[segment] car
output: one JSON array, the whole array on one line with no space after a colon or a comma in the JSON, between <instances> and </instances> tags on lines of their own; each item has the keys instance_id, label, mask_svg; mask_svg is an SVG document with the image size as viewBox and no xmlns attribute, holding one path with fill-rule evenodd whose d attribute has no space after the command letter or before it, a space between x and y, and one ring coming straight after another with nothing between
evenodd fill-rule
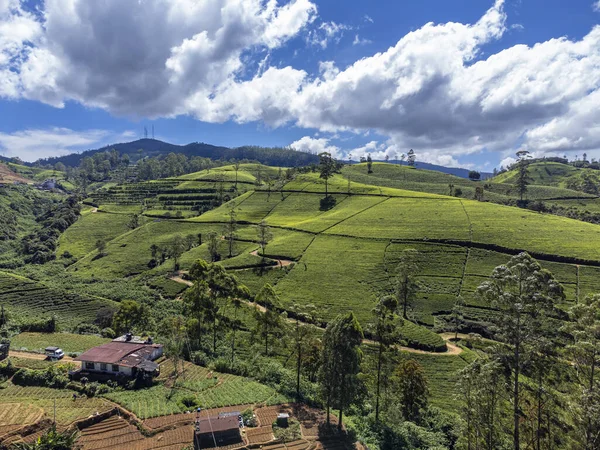
<instances>
[{"instance_id":1,"label":"car","mask_svg":"<svg viewBox=\"0 0 600 450\"><path fill-rule=\"evenodd\" d=\"M45 353L48 359L53 360L58 360L63 358L64 356L64 352L61 348L57 347L50 346L45 348Z\"/></svg>"}]
</instances>

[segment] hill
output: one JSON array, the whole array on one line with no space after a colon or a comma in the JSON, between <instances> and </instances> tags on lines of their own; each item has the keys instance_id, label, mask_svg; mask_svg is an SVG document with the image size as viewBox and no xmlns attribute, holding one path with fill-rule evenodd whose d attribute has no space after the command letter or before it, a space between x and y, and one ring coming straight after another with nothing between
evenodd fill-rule
<instances>
[{"instance_id":1,"label":"hill","mask_svg":"<svg viewBox=\"0 0 600 450\"><path fill-rule=\"evenodd\" d=\"M597 226L566 218L532 212L517 208L447 196L372 185L358 182L354 173L361 166L354 166L343 171L352 173L349 189L347 177L337 175L328 181L335 200L333 208L323 207L324 181L315 173L299 174L270 191L266 185L256 185L251 166L244 171L244 190L229 202L199 215L188 215L186 202L203 202L203 192L220 172L229 172L225 167L198 175L210 181L190 181L191 176L151 183L143 194L147 205L157 205L158 211L128 204L123 200L133 195L118 193L126 186L107 190L105 197L97 198L99 211L86 213L61 238L58 252L68 251L78 259L67 270L80 276L90 274L105 279L130 279L145 283L164 295L176 296L184 287L169 279L174 263L169 259L150 269L151 245L166 247L177 235L192 242L178 261L185 271L199 258L210 259L206 237L211 233L223 234L233 208L237 224L233 257L227 258L227 241L220 241L218 249L224 266L232 270L255 293L267 282L273 284L285 307L309 301L318 305L322 319L327 320L342 312L352 310L364 324L370 322L372 306L377 298L390 291L394 268L401 250L415 247L424 257L419 298L411 313L413 320L428 327L442 326L459 295L466 299L472 328L481 331L489 314L489 307L474 296L475 289L489 274L493 268L520 251L527 250L559 277L566 287L568 305L587 293L600 289L598 279L600 259L595 249L600 243L600 231ZM258 253L256 226L262 221L269 225L273 235L262 258ZM418 328L405 337L411 345L428 347L434 336L427 328ZM388 165L391 171L407 171L407 176L452 176ZM125 227L133 208L146 217L134 231ZM93 243L99 236L107 241L105 255L99 258ZM260 269L279 260L287 260L292 264L283 269ZM167 216L162 202L170 202L171 214ZM386 164L380 164L373 169L383 175ZM179 217L174 214L180 207L183 212Z\"/></svg>"},{"instance_id":2,"label":"hill","mask_svg":"<svg viewBox=\"0 0 600 450\"><path fill-rule=\"evenodd\" d=\"M72 167L78 166L83 158L92 156L97 153L114 149L122 155L128 155L131 161L135 162L145 157L156 157L165 156L170 153L179 153L188 157L195 156L210 158L216 160L244 160L257 161L261 163L275 166L294 167L303 166L318 162L318 156L285 148L266 148L254 146L246 146L231 148L196 142L185 145L172 144L153 139L141 139L135 141L111 145L98 149L85 151L64 156L42 159L36 162L42 165L54 165L59 162Z\"/></svg>"},{"instance_id":3,"label":"hill","mask_svg":"<svg viewBox=\"0 0 600 450\"><path fill-rule=\"evenodd\" d=\"M462 178L468 179L470 170L468 169L452 167L448 167L429 163L425 162L417 161L415 164L415 168L426 170L436 171L456 176ZM481 180L485 180L491 178L494 174L487 172L480 172ZM395 160L385 161L388 163L401 165L408 166L408 163L404 161ZM385 162L381 160L377 162Z\"/></svg>"},{"instance_id":4,"label":"hill","mask_svg":"<svg viewBox=\"0 0 600 450\"><path fill-rule=\"evenodd\" d=\"M0 162L0 183L16 183L14 182L23 183L32 183L31 180L20 175L11 169L9 165Z\"/></svg>"}]
</instances>

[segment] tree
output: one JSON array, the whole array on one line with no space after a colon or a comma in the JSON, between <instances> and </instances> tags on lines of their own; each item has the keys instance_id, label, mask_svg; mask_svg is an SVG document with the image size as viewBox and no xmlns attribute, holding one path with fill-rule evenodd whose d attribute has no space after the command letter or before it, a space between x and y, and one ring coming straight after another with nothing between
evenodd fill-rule
<instances>
[{"instance_id":1,"label":"tree","mask_svg":"<svg viewBox=\"0 0 600 450\"><path fill-rule=\"evenodd\" d=\"M246 298L250 298L250 293L246 286L242 285L238 286L239 291L237 295L231 296L230 299L231 304L234 310L234 317L231 325L232 329L231 354L231 364L233 368L235 356L235 346L236 332L239 326L238 320L237 318L239 310L243 307L243 302L241 297Z\"/></svg>"},{"instance_id":2,"label":"tree","mask_svg":"<svg viewBox=\"0 0 600 450\"><path fill-rule=\"evenodd\" d=\"M397 370L395 376L397 381L396 386L400 408L402 415L405 420L417 423L420 420L422 413L427 409L429 392L427 378L421 365L416 361L411 359L402 361Z\"/></svg>"},{"instance_id":3,"label":"tree","mask_svg":"<svg viewBox=\"0 0 600 450\"><path fill-rule=\"evenodd\" d=\"M127 225L132 231L140 226L139 215L137 214L132 214Z\"/></svg>"},{"instance_id":4,"label":"tree","mask_svg":"<svg viewBox=\"0 0 600 450\"><path fill-rule=\"evenodd\" d=\"M507 264L496 267L488 280L479 286L477 294L500 312L493 318L497 331L497 338L509 345L508 350L504 347L498 347L498 352L508 352L501 356L512 376L513 428L513 446L515 450L520 449L520 431L519 426L521 414L520 407L520 377L524 365L530 363L535 349L533 345L544 333L544 323L549 312L553 311L553 303L564 298L563 288L549 271L543 269L529 254L523 252L511 258Z\"/></svg>"},{"instance_id":5,"label":"tree","mask_svg":"<svg viewBox=\"0 0 600 450\"><path fill-rule=\"evenodd\" d=\"M339 408L339 418L338 429L342 428L343 410L353 404L361 388L361 383L358 376L362 359L362 352L360 347L363 337L362 329L355 315L351 312L344 316L339 316L328 324L323 339L322 363L319 374L321 393L327 408L327 424L330 425L330 407Z\"/></svg>"},{"instance_id":6,"label":"tree","mask_svg":"<svg viewBox=\"0 0 600 450\"><path fill-rule=\"evenodd\" d=\"M577 423L581 432L581 440L585 449L597 449L600 443L600 391L597 386L597 372L600 365L600 293L592 296L588 296L581 302L571 308L570 315L572 322L565 325L564 329L572 335L574 342L567 349L574 359L581 391L577 404Z\"/></svg>"},{"instance_id":7,"label":"tree","mask_svg":"<svg viewBox=\"0 0 600 450\"><path fill-rule=\"evenodd\" d=\"M117 333L127 332L131 332L134 327L142 327L146 325L149 317L149 312L146 306L135 301L131 300L122 300L118 309L114 315L112 327Z\"/></svg>"},{"instance_id":8,"label":"tree","mask_svg":"<svg viewBox=\"0 0 600 450\"><path fill-rule=\"evenodd\" d=\"M262 305L264 309L262 312L258 306L255 310L255 318L257 322L258 330L258 334L264 339L265 347L265 355L268 356L269 352L269 337L282 329L283 323L281 316L275 309L280 306L279 298L270 284L266 283L258 293L255 299L256 303Z\"/></svg>"},{"instance_id":9,"label":"tree","mask_svg":"<svg viewBox=\"0 0 600 450\"><path fill-rule=\"evenodd\" d=\"M449 194L450 196L454 196L454 192L455 186L453 183L449 183L448 186L449 190Z\"/></svg>"},{"instance_id":10,"label":"tree","mask_svg":"<svg viewBox=\"0 0 600 450\"><path fill-rule=\"evenodd\" d=\"M325 196L328 197L328 179L332 177L336 173L337 165L335 161L329 152L323 152L318 155L319 157L319 162L320 178L325 180Z\"/></svg>"},{"instance_id":11,"label":"tree","mask_svg":"<svg viewBox=\"0 0 600 450\"><path fill-rule=\"evenodd\" d=\"M310 326L300 324L301 319L305 322L311 323L315 321L316 313L316 308L314 305L310 304L303 307L297 304L293 304L291 310L295 316L295 325L293 334L294 346L296 354L296 399L299 403L301 400L300 383L303 360L305 355L305 347L312 335Z\"/></svg>"},{"instance_id":12,"label":"tree","mask_svg":"<svg viewBox=\"0 0 600 450\"><path fill-rule=\"evenodd\" d=\"M95 245L99 255L103 256L105 255L106 245L106 241L101 239L98 239Z\"/></svg>"},{"instance_id":13,"label":"tree","mask_svg":"<svg viewBox=\"0 0 600 450\"><path fill-rule=\"evenodd\" d=\"M527 186L530 184L531 180L528 173L528 164L527 160L531 157L530 156L529 152L525 150L521 150L516 153L518 160L518 170L516 183L517 189L518 194L519 192L521 203L523 200L523 198L527 191Z\"/></svg>"},{"instance_id":14,"label":"tree","mask_svg":"<svg viewBox=\"0 0 600 450\"><path fill-rule=\"evenodd\" d=\"M455 335L455 341L458 340L458 335L459 329L462 324L464 320L463 309L464 305L464 301L462 297L458 296L454 304L451 315L451 319L452 325Z\"/></svg>"},{"instance_id":15,"label":"tree","mask_svg":"<svg viewBox=\"0 0 600 450\"><path fill-rule=\"evenodd\" d=\"M477 449L486 449L507 448L503 441L503 427L501 410L503 389L502 368L498 362L480 358L462 370L459 374L459 398L461 402L461 415L465 424L463 438L467 441L466 450Z\"/></svg>"},{"instance_id":16,"label":"tree","mask_svg":"<svg viewBox=\"0 0 600 450\"><path fill-rule=\"evenodd\" d=\"M236 277L227 273L223 266L216 264L209 264L205 261L199 260L191 267L189 274L194 284L184 293L184 301L189 311L197 317L200 321L211 324L213 339L213 353L216 354L217 338L217 330L219 323L220 316L219 312L220 308L220 303L224 303L233 297L243 295L243 291L242 286Z\"/></svg>"},{"instance_id":17,"label":"tree","mask_svg":"<svg viewBox=\"0 0 600 450\"><path fill-rule=\"evenodd\" d=\"M53 424L50 429L40 436L33 443L24 443L24 442L12 444L11 448L22 450L70 450L74 448L78 437L78 430L59 432L56 428L56 424Z\"/></svg>"},{"instance_id":18,"label":"tree","mask_svg":"<svg viewBox=\"0 0 600 450\"><path fill-rule=\"evenodd\" d=\"M269 227L263 219L257 226L257 230L258 242L261 248L261 254L264 258L266 246L273 236L271 232Z\"/></svg>"},{"instance_id":19,"label":"tree","mask_svg":"<svg viewBox=\"0 0 600 450\"><path fill-rule=\"evenodd\" d=\"M184 238L180 235L176 235L169 244L168 253L169 257L173 258L174 264L174 269L175 271L179 270L179 259L186 250L186 243Z\"/></svg>"},{"instance_id":20,"label":"tree","mask_svg":"<svg viewBox=\"0 0 600 450\"><path fill-rule=\"evenodd\" d=\"M233 251L234 243L236 236L236 231L238 227L237 224L235 211L232 206L228 214L228 221L225 226L225 234L228 242L229 258L233 257Z\"/></svg>"},{"instance_id":21,"label":"tree","mask_svg":"<svg viewBox=\"0 0 600 450\"><path fill-rule=\"evenodd\" d=\"M367 157L366 161L367 165L367 170L368 174L369 174L373 173L372 166L373 162L370 154L368 154Z\"/></svg>"},{"instance_id":22,"label":"tree","mask_svg":"<svg viewBox=\"0 0 600 450\"><path fill-rule=\"evenodd\" d=\"M215 262L220 259L220 255L218 249L219 240L218 236L216 232L210 232L207 237L207 244L209 253L211 258L211 262Z\"/></svg>"},{"instance_id":23,"label":"tree","mask_svg":"<svg viewBox=\"0 0 600 450\"><path fill-rule=\"evenodd\" d=\"M475 181L480 180L481 176L480 172L474 170L470 170L472 171L469 171L468 176L471 181Z\"/></svg>"},{"instance_id":24,"label":"tree","mask_svg":"<svg viewBox=\"0 0 600 450\"><path fill-rule=\"evenodd\" d=\"M376 394L375 421L379 422L380 404L380 395L382 368L383 361L385 353L393 343L395 339L395 332L396 320L395 312L398 306L398 300L391 296L387 296L380 299L377 305L373 310L373 314L375 318L375 333L378 343L377 368L376 381Z\"/></svg>"},{"instance_id":25,"label":"tree","mask_svg":"<svg viewBox=\"0 0 600 450\"><path fill-rule=\"evenodd\" d=\"M416 276L420 270L420 265L418 261L420 255L418 251L414 249L405 249L401 254L396 270L396 275L394 281L394 287L395 295L399 305L402 307L402 318L408 319L407 313L410 305L414 298L417 291L418 285L416 281Z\"/></svg>"},{"instance_id":26,"label":"tree","mask_svg":"<svg viewBox=\"0 0 600 450\"><path fill-rule=\"evenodd\" d=\"M408 153L407 154L407 162L409 166L414 166L416 162L416 155L413 149L410 149Z\"/></svg>"},{"instance_id":27,"label":"tree","mask_svg":"<svg viewBox=\"0 0 600 450\"><path fill-rule=\"evenodd\" d=\"M241 162L237 161L234 163L235 179L235 189L237 192L238 188L238 172L240 168L240 163Z\"/></svg>"}]
</instances>

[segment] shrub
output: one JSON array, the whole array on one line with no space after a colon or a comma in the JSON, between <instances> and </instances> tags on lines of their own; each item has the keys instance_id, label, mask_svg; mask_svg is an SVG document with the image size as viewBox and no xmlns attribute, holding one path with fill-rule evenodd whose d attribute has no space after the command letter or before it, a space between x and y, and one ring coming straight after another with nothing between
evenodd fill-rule
<instances>
[{"instance_id":1,"label":"shrub","mask_svg":"<svg viewBox=\"0 0 600 450\"><path fill-rule=\"evenodd\" d=\"M191 395L187 395L183 397L182 397L180 401L181 404L185 407L189 408L193 408L197 406L197 400L195 396Z\"/></svg>"},{"instance_id":2,"label":"shrub","mask_svg":"<svg viewBox=\"0 0 600 450\"><path fill-rule=\"evenodd\" d=\"M104 328L100 331L101 336L105 338L113 339L116 337L116 333L115 332L112 328L108 327Z\"/></svg>"},{"instance_id":3,"label":"shrub","mask_svg":"<svg viewBox=\"0 0 600 450\"><path fill-rule=\"evenodd\" d=\"M98 334L100 333L100 329L97 325L86 323L81 323L75 328L74 332L78 334Z\"/></svg>"}]
</instances>

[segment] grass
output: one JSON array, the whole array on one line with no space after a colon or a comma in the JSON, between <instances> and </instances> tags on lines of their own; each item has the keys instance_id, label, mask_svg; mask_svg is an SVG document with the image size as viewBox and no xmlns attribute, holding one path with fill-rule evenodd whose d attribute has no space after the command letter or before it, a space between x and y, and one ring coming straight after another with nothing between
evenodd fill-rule
<instances>
[{"instance_id":1,"label":"grass","mask_svg":"<svg viewBox=\"0 0 600 450\"><path fill-rule=\"evenodd\" d=\"M115 303L109 300L67 292L21 277L6 273L0 271L0 304L5 306L11 319L17 323L25 323L33 321L47 320L53 315L57 315L59 327L68 329L84 322L92 323L98 310L108 306L114 307Z\"/></svg>"},{"instance_id":2,"label":"grass","mask_svg":"<svg viewBox=\"0 0 600 450\"><path fill-rule=\"evenodd\" d=\"M430 199L425 200L401 198L391 198L328 229L325 233L363 238L392 239L440 239L469 241L469 222L462 205L460 201L452 199Z\"/></svg>"},{"instance_id":3,"label":"grass","mask_svg":"<svg viewBox=\"0 0 600 450\"><path fill-rule=\"evenodd\" d=\"M269 387L252 380L233 375L218 373L186 362L184 375L180 376L175 388L170 389L161 383L150 388L133 391L117 391L107 394L106 397L136 414L141 419L145 419L184 412L194 408L181 403L184 398L192 397L195 401L197 406L204 408L211 408L254 403L279 404L289 400ZM173 365L168 361L161 366L161 381L165 381L168 376L173 372Z\"/></svg>"},{"instance_id":4,"label":"grass","mask_svg":"<svg viewBox=\"0 0 600 450\"><path fill-rule=\"evenodd\" d=\"M11 348L15 350L24 350L43 353L45 348L49 346L55 346L60 347L65 353L78 353L86 351L93 347L101 345L111 341L107 339L94 335L85 335L66 333L43 333L25 332L14 336L11 340Z\"/></svg>"},{"instance_id":5,"label":"grass","mask_svg":"<svg viewBox=\"0 0 600 450\"><path fill-rule=\"evenodd\" d=\"M127 226L130 219L128 215L103 213L94 213L89 208L83 212L82 216L60 236L57 254L61 256L64 252L68 252L76 258L80 258L84 256L95 249L95 245L98 240L109 241L130 230Z\"/></svg>"},{"instance_id":6,"label":"grass","mask_svg":"<svg viewBox=\"0 0 600 450\"><path fill-rule=\"evenodd\" d=\"M46 418L53 418L54 405L56 404L56 421L58 425L65 426L70 424L77 420L86 418L96 413L100 413L109 410L112 406L102 398L88 398L80 395L77 400L73 400L73 391L67 390L60 390L41 387L23 387L10 384L4 389L0 389L0 404L13 403L35 406L43 409Z\"/></svg>"}]
</instances>

